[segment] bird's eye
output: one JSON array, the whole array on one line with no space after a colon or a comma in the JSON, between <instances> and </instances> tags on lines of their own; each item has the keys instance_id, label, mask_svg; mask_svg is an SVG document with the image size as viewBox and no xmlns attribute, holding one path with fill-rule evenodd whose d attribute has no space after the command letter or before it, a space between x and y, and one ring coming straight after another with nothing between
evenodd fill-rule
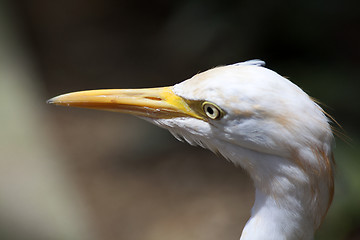
<instances>
[{"instance_id":1,"label":"bird's eye","mask_svg":"<svg viewBox=\"0 0 360 240\"><path fill-rule=\"evenodd\" d=\"M207 117L208 117L213 120L218 119L222 117L222 112L220 108L214 104L209 102L204 102L202 105L204 111Z\"/></svg>"}]
</instances>

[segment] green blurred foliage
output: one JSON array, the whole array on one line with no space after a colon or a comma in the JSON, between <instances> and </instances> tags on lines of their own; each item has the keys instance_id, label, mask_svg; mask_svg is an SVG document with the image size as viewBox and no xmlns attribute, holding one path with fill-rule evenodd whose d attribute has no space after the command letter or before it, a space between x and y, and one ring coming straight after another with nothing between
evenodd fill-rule
<instances>
[{"instance_id":1,"label":"green blurred foliage","mask_svg":"<svg viewBox=\"0 0 360 240\"><path fill-rule=\"evenodd\" d=\"M335 157L337 161L335 192L334 200L327 217L317 236L317 239L359 239L360 207L360 177L359 173L360 165L360 153L359 149L360 143L358 139L350 140L348 144L339 139L335 152Z\"/></svg>"}]
</instances>

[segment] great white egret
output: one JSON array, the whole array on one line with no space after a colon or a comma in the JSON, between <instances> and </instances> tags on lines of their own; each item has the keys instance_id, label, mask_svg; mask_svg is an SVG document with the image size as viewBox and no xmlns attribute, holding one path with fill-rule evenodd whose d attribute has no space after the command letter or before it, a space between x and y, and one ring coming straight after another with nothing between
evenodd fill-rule
<instances>
[{"instance_id":1,"label":"great white egret","mask_svg":"<svg viewBox=\"0 0 360 240\"><path fill-rule=\"evenodd\" d=\"M136 115L170 131L177 139L184 140L192 145L198 145L218 153L247 171L253 180L256 190L256 196L251 216L243 230L240 240L257 239L278 239L313 239L315 232L322 222L332 201L334 190L334 161L332 152L333 136L329 121L324 111L303 91L289 80L270 70L263 67L264 63L258 59L246 62L214 68L196 75L185 81L170 87L143 89L97 90L76 92L62 95L48 100L51 104L108 110Z\"/></svg>"}]
</instances>

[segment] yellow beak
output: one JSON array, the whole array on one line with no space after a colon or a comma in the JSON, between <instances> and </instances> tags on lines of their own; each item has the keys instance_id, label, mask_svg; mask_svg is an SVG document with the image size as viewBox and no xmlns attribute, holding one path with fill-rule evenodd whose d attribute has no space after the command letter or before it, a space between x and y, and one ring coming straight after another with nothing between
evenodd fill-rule
<instances>
[{"instance_id":1,"label":"yellow beak","mask_svg":"<svg viewBox=\"0 0 360 240\"><path fill-rule=\"evenodd\" d=\"M192 110L184 99L178 96L172 91L171 87L164 87L160 88L136 89L119 89L97 90L92 90L76 92L61 95L48 100L47 103L57 105L77 107L112 111L126 113L144 117L157 118L193 117L194 118L202 119L202 117Z\"/></svg>"}]
</instances>

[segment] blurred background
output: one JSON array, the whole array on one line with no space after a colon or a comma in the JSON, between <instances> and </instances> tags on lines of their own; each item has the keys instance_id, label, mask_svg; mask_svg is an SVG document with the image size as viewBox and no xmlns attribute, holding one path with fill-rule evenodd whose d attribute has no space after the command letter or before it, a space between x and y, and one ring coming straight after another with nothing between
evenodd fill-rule
<instances>
[{"instance_id":1,"label":"blurred background","mask_svg":"<svg viewBox=\"0 0 360 240\"><path fill-rule=\"evenodd\" d=\"M0 8L0 155L0 238L6 240L40 239L93 240L124 239L128 240L195 239L199 240L238 239L244 225L249 217L254 195L252 184L245 172L207 151L178 142L166 131L133 117L107 112L63 108L45 105L46 99L71 91L102 88L131 88L165 86L174 84L215 66L229 64L251 59L263 59L268 67L289 78L309 94L322 102L324 107L343 127L336 143L335 155L337 166L335 199L326 219L315 239L360 239L360 104L359 97L360 83L360 2L335 0L273 1L217 1L213 0L151 1L70 0L54 1L28 0L1 0Z\"/></svg>"}]
</instances>

